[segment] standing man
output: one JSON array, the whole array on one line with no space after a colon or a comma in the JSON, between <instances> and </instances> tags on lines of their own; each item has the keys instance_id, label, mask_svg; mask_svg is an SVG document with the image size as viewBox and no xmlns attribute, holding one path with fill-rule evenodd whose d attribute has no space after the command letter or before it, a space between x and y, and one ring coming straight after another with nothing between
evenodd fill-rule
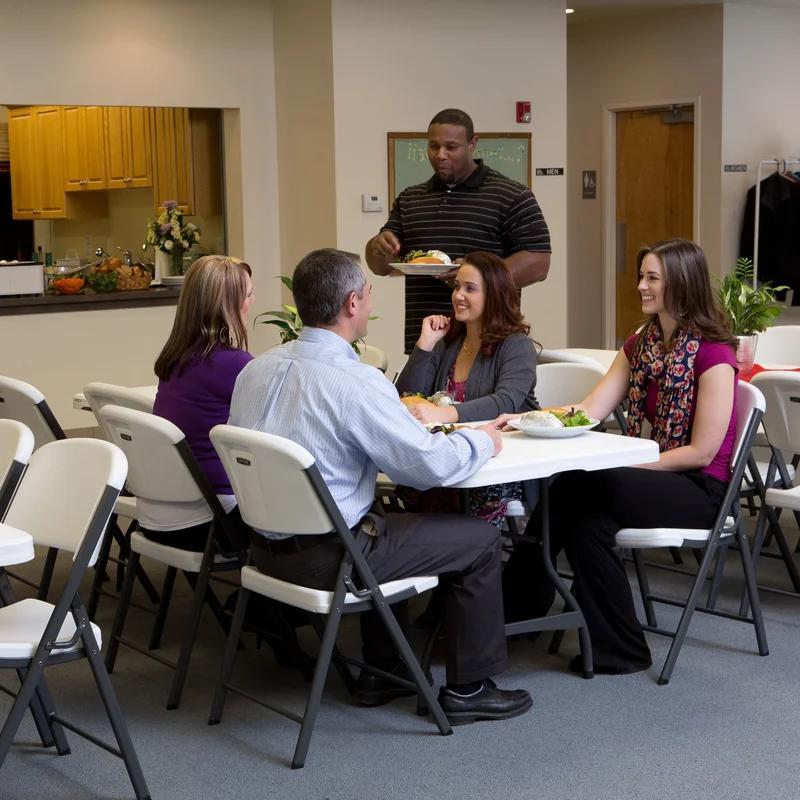
<instances>
[{"instance_id":1,"label":"standing man","mask_svg":"<svg viewBox=\"0 0 800 800\"><path fill-rule=\"evenodd\" d=\"M399 261L408 251L437 249L447 253L456 264L469 252L487 251L504 258L519 288L544 280L548 274L551 250L548 228L536 199L529 189L473 158L478 139L470 116L459 109L446 109L435 115L428 127L428 157L435 174L426 182L406 189L397 197L388 220L381 231L366 244L366 259L372 273L385 276L393 272L389 263ZM456 269L437 277L407 275L405 293L405 353L412 352L423 318L430 314L451 314L451 294L446 282L455 275Z\"/></svg>"},{"instance_id":2,"label":"standing man","mask_svg":"<svg viewBox=\"0 0 800 800\"><path fill-rule=\"evenodd\" d=\"M530 709L533 700L525 690L501 690L489 677L506 669L507 659L500 575L501 564L498 531L486 522L466 515L371 514L377 473L382 470L393 480L421 489L456 483L472 474L501 449L501 437L493 424L455 431L448 436L432 435L407 412L392 384L376 368L360 363L351 343L365 335L371 307L370 287L355 255L335 250L316 250L302 259L293 273L293 295L304 327L299 339L273 349L250 362L237 378L231 405L230 424L284 436L309 450L377 580L383 582L416 575L439 575L446 595L447 653L447 685L440 690L439 701L452 724L513 717ZM319 589L332 589L343 554L341 542L331 535L284 537L264 532L253 534L251 554L258 569L271 576ZM361 614L365 663L402 675L402 667L390 638L371 614ZM383 678L362 671L355 696L364 704L378 705L408 691Z\"/></svg>"}]
</instances>

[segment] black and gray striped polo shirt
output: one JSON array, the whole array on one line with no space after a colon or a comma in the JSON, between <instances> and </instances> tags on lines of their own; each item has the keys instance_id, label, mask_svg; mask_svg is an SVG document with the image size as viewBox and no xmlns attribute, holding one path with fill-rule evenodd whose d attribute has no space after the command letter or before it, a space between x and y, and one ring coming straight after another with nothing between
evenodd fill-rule
<instances>
[{"instance_id":1,"label":"black and gray striped polo shirt","mask_svg":"<svg viewBox=\"0 0 800 800\"><path fill-rule=\"evenodd\" d=\"M405 189L398 197L382 230L391 230L401 241L403 254L411 250L441 249L454 260L479 250L491 252L504 258L520 251L551 252L549 232L541 210L532 192L525 186L484 165L481 160L477 160L478 167L462 182L450 187L435 175L424 183ZM451 314L451 289L437 278L422 276L407 276L405 280L405 353L411 352L419 334L422 319L430 313Z\"/></svg>"}]
</instances>

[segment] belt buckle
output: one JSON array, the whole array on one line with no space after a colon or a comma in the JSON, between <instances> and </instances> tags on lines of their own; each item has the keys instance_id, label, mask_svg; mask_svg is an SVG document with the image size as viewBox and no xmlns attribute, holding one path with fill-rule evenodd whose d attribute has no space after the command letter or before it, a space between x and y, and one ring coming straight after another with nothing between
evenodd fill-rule
<instances>
[{"instance_id":1,"label":"belt buckle","mask_svg":"<svg viewBox=\"0 0 800 800\"><path fill-rule=\"evenodd\" d=\"M378 527L373 518L367 516L361 523L361 531L367 535L372 537L376 537L379 535L379 531Z\"/></svg>"}]
</instances>

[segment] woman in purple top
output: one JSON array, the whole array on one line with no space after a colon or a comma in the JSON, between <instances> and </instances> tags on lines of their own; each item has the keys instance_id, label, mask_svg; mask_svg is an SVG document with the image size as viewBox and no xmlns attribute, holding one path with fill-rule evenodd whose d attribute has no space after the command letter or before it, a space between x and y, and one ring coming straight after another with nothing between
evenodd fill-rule
<instances>
[{"instance_id":1,"label":"woman in purple top","mask_svg":"<svg viewBox=\"0 0 800 800\"><path fill-rule=\"evenodd\" d=\"M615 549L615 534L624 527L674 527L709 528L713 524L729 478L736 426L735 399L737 376L731 329L713 293L704 253L696 244L685 240L670 240L640 251L637 261L642 312L649 316L641 330L626 341L606 375L579 406L592 418L603 419L626 397L629 405L628 435L640 436L645 420L652 426L651 438L658 442L661 456L657 462L598 472L572 472L561 475L551 489L551 529L554 554L563 547L575 573L575 595L585 616L592 642L595 673L618 674L640 671L651 665L650 653L636 614L624 566ZM538 549L525 545L516 547L503 578L507 620L547 613L555 590L545 576ZM580 671L579 656L570 667Z\"/></svg>"},{"instance_id":2,"label":"woman in purple top","mask_svg":"<svg viewBox=\"0 0 800 800\"><path fill-rule=\"evenodd\" d=\"M228 256L209 255L197 259L186 272L171 333L154 366L159 382L153 412L176 425L185 434L188 445L228 514L234 527L242 532L242 544L247 545L247 535L237 509L229 480L208 436L211 428L228 420L232 393L237 376L252 357L247 351L246 317L254 298L250 265ZM161 503L139 501L140 526L147 537L183 549L203 551L207 537L210 513L206 503Z\"/></svg>"}]
</instances>

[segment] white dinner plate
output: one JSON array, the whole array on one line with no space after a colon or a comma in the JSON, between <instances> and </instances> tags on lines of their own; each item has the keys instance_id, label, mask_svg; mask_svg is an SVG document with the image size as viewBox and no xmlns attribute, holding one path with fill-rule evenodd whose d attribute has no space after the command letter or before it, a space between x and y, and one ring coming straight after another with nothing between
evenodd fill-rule
<instances>
[{"instance_id":1,"label":"white dinner plate","mask_svg":"<svg viewBox=\"0 0 800 800\"><path fill-rule=\"evenodd\" d=\"M457 265L449 264L439 264L423 263L415 264L400 262L390 263L391 267L407 275L436 276L452 270Z\"/></svg>"},{"instance_id":2,"label":"white dinner plate","mask_svg":"<svg viewBox=\"0 0 800 800\"><path fill-rule=\"evenodd\" d=\"M508 425L534 438L567 438L577 436L594 428L599 424L599 420L590 419L592 424L581 426L551 428L536 426L528 426L519 419L512 419L508 421Z\"/></svg>"},{"instance_id":3,"label":"white dinner plate","mask_svg":"<svg viewBox=\"0 0 800 800\"><path fill-rule=\"evenodd\" d=\"M161 280L164 285L169 286L178 286L183 284L185 276L182 275L178 276L162 276Z\"/></svg>"}]
</instances>

